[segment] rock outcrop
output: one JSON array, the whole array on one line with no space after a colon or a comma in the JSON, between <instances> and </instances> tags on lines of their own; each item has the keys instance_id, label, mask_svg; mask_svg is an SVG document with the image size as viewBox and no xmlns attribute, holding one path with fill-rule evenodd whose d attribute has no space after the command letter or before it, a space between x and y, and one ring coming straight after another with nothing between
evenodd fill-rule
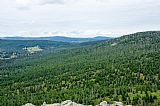
<instances>
[{"instance_id":1,"label":"rock outcrop","mask_svg":"<svg viewBox=\"0 0 160 106\"><path fill-rule=\"evenodd\" d=\"M40 106L83 106L85 105L74 103L76 102L72 102L71 100L68 100L64 101L61 103L47 104L44 102L43 105Z\"/></svg>"},{"instance_id":2,"label":"rock outcrop","mask_svg":"<svg viewBox=\"0 0 160 106\"><path fill-rule=\"evenodd\" d=\"M21 106L36 106L32 104L32 103L28 103L24 105Z\"/></svg>"},{"instance_id":3,"label":"rock outcrop","mask_svg":"<svg viewBox=\"0 0 160 106\"><path fill-rule=\"evenodd\" d=\"M106 101L102 101L104 102L101 102L99 106L109 106L109 105Z\"/></svg>"},{"instance_id":4,"label":"rock outcrop","mask_svg":"<svg viewBox=\"0 0 160 106\"><path fill-rule=\"evenodd\" d=\"M45 101L41 106L93 106L91 105L84 105L73 102L71 100L67 100L65 101L64 101L61 103L47 104L46 103ZM105 101L102 102L98 105L95 106L123 106L125 105L121 102L114 101L112 104L109 104ZM22 106L36 106L32 104L30 104L32 103L28 103ZM127 105L130 106L132 105Z\"/></svg>"},{"instance_id":5,"label":"rock outcrop","mask_svg":"<svg viewBox=\"0 0 160 106\"><path fill-rule=\"evenodd\" d=\"M115 102L115 106L123 106L125 105L121 102Z\"/></svg>"},{"instance_id":6,"label":"rock outcrop","mask_svg":"<svg viewBox=\"0 0 160 106\"><path fill-rule=\"evenodd\" d=\"M125 105L121 102L117 102L115 100L112 104L108 104L106 101L101 102L99 105L96 106L123 106Z\"/></svg>"}]
</instances>

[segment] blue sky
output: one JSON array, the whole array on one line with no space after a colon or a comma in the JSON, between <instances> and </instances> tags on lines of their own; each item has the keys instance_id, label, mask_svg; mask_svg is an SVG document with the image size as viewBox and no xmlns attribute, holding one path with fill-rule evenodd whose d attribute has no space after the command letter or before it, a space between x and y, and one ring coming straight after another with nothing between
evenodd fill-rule
<instances>
[{"instance_id":1,"label":"blue sky","mask_svg":"<svg viewBox=\"0 0 160 106\"><path fill-rule=\"evenodd\" d=\"M114 37L126 34L142 31L155 30L159 30L160 26L160 4L159 0L0 0L0 37L7 36L31 36L29 37L38 36L59 36L82 37L105 36L114 36Z\"/></svg>"}]
</instances>

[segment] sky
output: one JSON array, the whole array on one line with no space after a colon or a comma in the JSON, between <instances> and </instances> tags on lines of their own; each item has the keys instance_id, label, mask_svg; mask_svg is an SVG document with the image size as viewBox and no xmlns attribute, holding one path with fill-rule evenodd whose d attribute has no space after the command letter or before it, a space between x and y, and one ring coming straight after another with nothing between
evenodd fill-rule
<instances>
[{"instance_id":1,"label":"sky","mask_svg":"<svg viewBox=\"0 0 160 106\"><path fill-rule=\"evenodd\" d=\"M151 31L160 29L160 4L159 0L0 0L0 37L9 36L16 36L33 37L44 36L42 37L49 36L59 36L80 37L87 37L102 36L115 37L127 34L144 31Z\"/></svg>"}]
</instances>

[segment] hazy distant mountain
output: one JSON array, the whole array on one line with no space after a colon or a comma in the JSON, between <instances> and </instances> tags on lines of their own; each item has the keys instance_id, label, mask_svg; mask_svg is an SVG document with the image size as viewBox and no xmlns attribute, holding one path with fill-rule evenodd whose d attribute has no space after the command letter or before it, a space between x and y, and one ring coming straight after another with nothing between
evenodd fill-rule
<instances>
[{"instance_id":1,"label":"hazy distant mountain","mask_svg":"<svg viewBox=\"0 0 160 106\"><path fill-rule=\"evenodd\" d=\"M111 37L99 36L91 38L75 38L71 37L59 36L55 36L51 37L0 37L0 39L11 40L50 40L55 41L70 42L83 42L90 41L105 40L109 40L114 38Z\"/></svg>"}]
</instances>

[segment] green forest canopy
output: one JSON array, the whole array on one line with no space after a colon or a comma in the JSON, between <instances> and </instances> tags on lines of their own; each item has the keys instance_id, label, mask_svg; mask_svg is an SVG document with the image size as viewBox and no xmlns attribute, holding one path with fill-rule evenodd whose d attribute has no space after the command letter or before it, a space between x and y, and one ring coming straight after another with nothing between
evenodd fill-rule
<instances>
[{"instance_id":1,"label":"green forest canopy","mask_svg":"<svg viewBox=\"0 0 160 106\"><path fill-rule=\"evenodd\" d=\"M142 32L124 36L108 41L101 41L82 44L76 44L68 43L58 47L58 48L47 49L54 45L52 41L41 41L41 45L35 43L40 42L38 41L32 42L40 47L45 48L46 52L39 52L35 54L30 55L26 55L26 52L22 52L21 46L15 46L20 48L18 49L13 49L9 42L14 42L12 41L4 41L7 43L0 43L3 52L6 50L2 47L7 47L7 52L18 50L19 53L24 55L14 59L5 60L1 60L0 67L0 105L5 106L20 106L25 103L30 102L36 105L41 105L45 101L48 103L52 103L64 101L69 99L78 103L95 105L100 103L101 101L105 100L108 102L117 101L121 101L125 104L128 104L140 106L146 105L151 106L160 105L160 36L160 32L156 31L150 31L148 32ZM23 43L21 41L17 41L17 45L21 45ZM62 44L57 41L58 45L62 45Z\"/></svg>"}]
</instances>

